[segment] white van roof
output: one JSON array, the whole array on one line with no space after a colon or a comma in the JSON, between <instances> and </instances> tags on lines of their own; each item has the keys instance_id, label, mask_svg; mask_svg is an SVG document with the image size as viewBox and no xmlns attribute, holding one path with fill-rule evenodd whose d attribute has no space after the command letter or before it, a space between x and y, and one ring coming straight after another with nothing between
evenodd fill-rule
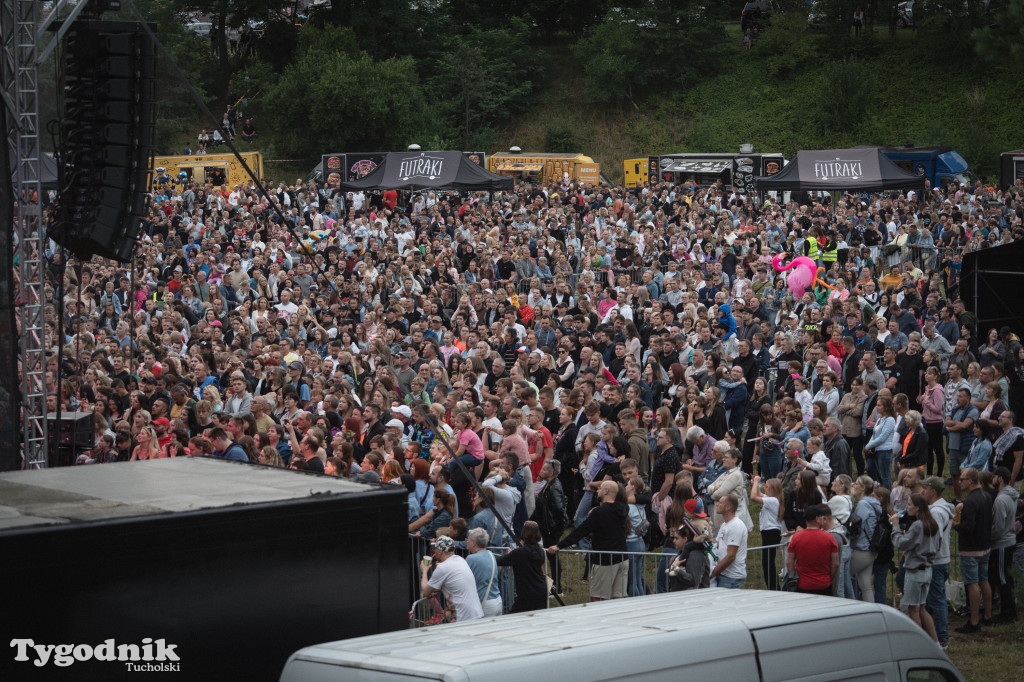
<instances>
[{"instance_id":1,"label":"white van roof","mask_svg":"<svg viewBox=\"0 0 1024 682\"><path fill-rule=\"evenodd\" d=\"M754 638L769 640L779 656L791 655L812 642L820 647L824 629L830 642L842 639L864 660L873 658L872 650L880 660L912 657L941 658L941 651L906 617L889 607L857 601L786 592L710 589L590 603L481 620L388 633L316 645L296 652L289 661L302 661L432 679L460 679L467 669L519 662L536 656L581 650L577 653L592 655L621 646L625 640L666 636L678 643L680 633L706 656L722 659L756 654L749 632L761 630ZM764 670L763 679L775 677ZM859 636L867 641L851 644Z\"/></svg>"}]
</instances>

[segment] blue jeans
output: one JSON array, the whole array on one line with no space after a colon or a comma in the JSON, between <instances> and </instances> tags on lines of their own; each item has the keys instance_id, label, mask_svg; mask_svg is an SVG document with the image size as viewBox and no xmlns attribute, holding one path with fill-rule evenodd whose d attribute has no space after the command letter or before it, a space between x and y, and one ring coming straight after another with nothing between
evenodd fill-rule
<instances>
[{"instance_id":1,"label":"blue jeans","mask_svg":"<svg viewBox=\"0 0 1024 682\"><path fill-rule=\"evenodd\" d=\"M479 465L483 461L477 459L471 454L467 452L457 458L470 470ZM454 460L448 464L449 469L454 472L456 469L456 464Z\"/></svg>"},{"instance_id":2,"label":"blue jeans","mask_svg":"<svg viewBox=\"0 0 1024 682\"><path fill-rule=\"evenodd\" d=\"M771 478L775 478L782 469L783 458L781 449L769 452L763 453L759 455L761 475L764 480Z\"/></svg>"},{"instance_id":3,"label":"blue jeans","mask_svg":"<svg viewBox=\"0 0 1024 682\"><path fill-rule=\"evenodd\" d=\"M720 575L717 579L717 587L727 589L741 589L745 583L745 580L737 578L729 578Z\"/></svg>"},{"instance_id":4,"label":"blue jeans","mask_svg":"<svg viewBox=\"0 0 1024 682\"><path fill-rule=\"evenodd\" d=\"M887 604L887 586L889 571L889 563L884 564L877 564L873 566L874 595L875 603L880 604Z\"/></svg>"},{"instance_id":5,"label":"blue jeans","mask_svg":"<svg viewBox=\"0 0 1024 682\"><path fill-rule=\"evenodd\" d=\"M931 582L927 599L926 605L932 616L939 642L944 644L948 639L948 605L945 588L945 583L949 575L950 563L932 565L932 571Z\"/></svg>"},{"instance_id":6,"label":"blue jeans","mask_svg":"<svg viewBox=\"0 0 1024 682\"><path fill-rule=\"evenodd\" d=\"M587 490L582 496L574 517L574 522L577 527L585 521L591 508L593 499L593 491Z\"/></svg>"},{"instance_id":7,"label":"blue jeans","mask_svg":"<svg viewBox=\"0 0 1024 682\"><path fill-rule=\"evenodd\" d=\"M873 476L874 480L879 481L884 488L891 489L892 481L891 465L892 455L892 450L882 451L876 450L870 457L868 464L868 474Z\"/></svg>"},{"instance_id":8,"label":"blue jeans","mask_svg":"<svg viewBox=\"0 0 1024 682\"><path fill-rule=\"evenodd\" d=\"M836 596L856 600L856 593L854 592L852 575L850 571L850 562L852 554L852 547L847 543L841 550L840 571L838 591Z\"/></svg>"},{"instance_id":9,"label":"blue jeans","mask_svg":"<svg viewBox=\"0 0 1024 682\"><path fill-rule=\"evenodd\" d=\"M656 573L655 580L655 592L659 594L668 592L668 577L666 572L670 566L673 559L678 552L672 547L663 547L662 553Z\"/></svg>"},{"instance_id":10,"label":"blue jeans","mask_svg":"<svg viewBox=\"0 0 1024 682\"><path fill-rule=\"evenodd\" d=\"M637 596L642 596L646 594L646 587L644 583L644 561L645 557L641 554L632 554L629 556L628 579L628 596L632 597ZM646 552L646 545L643 538L627 539L627 550L631 552Z\"/></svg>"}]
</instances>

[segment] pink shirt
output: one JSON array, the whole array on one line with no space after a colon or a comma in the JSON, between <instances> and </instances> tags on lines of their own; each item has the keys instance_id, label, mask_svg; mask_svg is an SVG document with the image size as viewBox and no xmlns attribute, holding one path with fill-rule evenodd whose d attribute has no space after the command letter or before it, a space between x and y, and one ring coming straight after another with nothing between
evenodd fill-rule
<instances>
[{"instance_id":1,"label":"pink shirt","mask_svg":"<svg viewBox=\"0 0 1024 682\"><path fill-rule=\"evenodd\" d=\"M480 439L472 429L464 429L458 435L458 443L466 447L466 453L472 455L478 461L482 461L484 457L484 449Z\"/></svg>"}]
</instances>

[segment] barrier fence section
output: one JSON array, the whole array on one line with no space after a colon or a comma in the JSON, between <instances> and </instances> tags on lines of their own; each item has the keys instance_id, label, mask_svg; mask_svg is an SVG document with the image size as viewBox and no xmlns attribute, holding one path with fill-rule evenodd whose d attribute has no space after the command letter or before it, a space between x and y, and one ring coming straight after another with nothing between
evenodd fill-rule
<instances>
[{"instance_id":1,"label":"barrier fence section","mask_svg":"<svg viewBox=\"0 0 1024 682\"><path fill-rule=\"evenodd\" d=\"M677 552L600 552L583 549L563 549L558 552L558 573L548 570L558 597L549 598L549 607L590 602L590 567L597 556L612 554L624 556L631 562L631 568L639 569L640 579L634 581L634 573L630 574L627 598L666 591L667 579L665 572ZM777 545L748 547L746 562L747 578L742 589L779 589L781 585L788 541ZM429 556L429 540L412 536L412 553L413 591L410 602L410 627L420 627L444 622L444 599L440 594L433 598L419 598L419 561L424 556ZM515 584L512 570L502 567L498 578L504 612L508 612L515 600ZM885 603L899 609L900 573L885 567L886 595ZM950 581L958 581L962 578L959 567L957 534L953 533L951 537ZM510 547L492 547L488 550L498 554L508 553ZM902 552L898 552L891 565L894 569L899 565ZM465 555L465 550L457 550L459 554Z\"/></svg>"}]
</instances>

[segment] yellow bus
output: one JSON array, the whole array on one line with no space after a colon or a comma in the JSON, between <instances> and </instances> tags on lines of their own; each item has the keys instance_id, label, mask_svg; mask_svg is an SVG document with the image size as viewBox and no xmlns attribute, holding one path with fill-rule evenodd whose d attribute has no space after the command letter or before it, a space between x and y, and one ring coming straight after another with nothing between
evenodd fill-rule
<instances>
[{"instance_id":1,"label":"yellow bus","mask_svg":"<svg viewBox=\"0 0 1024 682\"><path fill-rule=\"evenodd\" d=\"M187 178L199 184L204 184L208 181L217 186L224 185L232 186L247 183L250 177L233 153L229 153L181 156L155 156L150 171L150 186L158 183L157 178L166 176L178 182L183 171ZM263 182L263 160L260 152L242 152L241 156L255 175L258 181ZM160 168L165 169L160 174L156 171Z\"/></svg>"}]
</instances>

